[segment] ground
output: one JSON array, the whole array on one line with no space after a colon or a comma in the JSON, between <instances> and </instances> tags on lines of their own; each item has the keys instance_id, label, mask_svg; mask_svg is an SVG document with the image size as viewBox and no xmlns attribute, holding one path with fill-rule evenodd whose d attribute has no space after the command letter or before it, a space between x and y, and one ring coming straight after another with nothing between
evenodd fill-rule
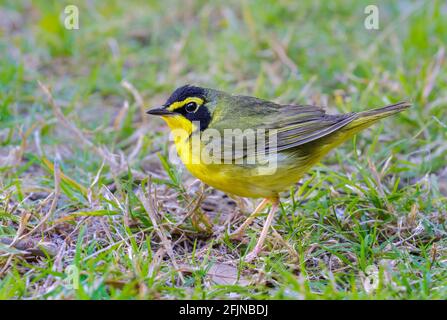
<instances>
[{"instance_id":1,"label":"ground","mask_svg":"<svg viewBox=\"0 0 447 320\"><path fill-rule=\"evenodd\" d=\"M447 295L447 162L447 68L446 64L447 6L444 1L373 1L379 10L379 29L365 29L365 8L372 1L215 1L69 1L79 9L79 29L66 30L63 1L1 1L0 18L0 299L229 299L445 299ZM168 130L162 122L143 113L163 102L174 88L187 83L211 87L235 93L248 94L283 103L304 103L324 106L331 114L357 111L405 100L413 102L412 109L379 123L333 151L300 182L282 197L282 204L260 258L248 264L243 259L259 235L267 210L254 222L240 242L227 237L259 200L235 200L194 180L180 165L169 161Z\"/></svg>"}]
</instances>

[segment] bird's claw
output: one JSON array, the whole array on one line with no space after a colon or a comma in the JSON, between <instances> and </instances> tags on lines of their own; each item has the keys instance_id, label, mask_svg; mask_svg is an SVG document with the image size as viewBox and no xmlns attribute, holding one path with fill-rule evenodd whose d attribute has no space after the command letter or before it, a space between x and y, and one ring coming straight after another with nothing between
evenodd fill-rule
<instances>
[{"instance_id":1,"label":"bird's claw","mask_svg":"<svg viewBox=\"0 0 447 320\"><path fill-rule=\"evenodd\" d=\"M258 253L260 252L256 252L259 250L253 250L253 251L246 255L244 260L246 263L250 263L251 262L256 258L258 257Z\"/></svg>"},{"instance_id":2,"label":"bird's claw","mask_svg":"<svg viewBox=\"0 0 447 320\"><path fill-rule=\"evenodd\" d=\"M242 241L243 239L243 234L240 232L233 232L228 235L229 237L229 239L233 240L237 240Z\"/></svg>"}]
</instances>

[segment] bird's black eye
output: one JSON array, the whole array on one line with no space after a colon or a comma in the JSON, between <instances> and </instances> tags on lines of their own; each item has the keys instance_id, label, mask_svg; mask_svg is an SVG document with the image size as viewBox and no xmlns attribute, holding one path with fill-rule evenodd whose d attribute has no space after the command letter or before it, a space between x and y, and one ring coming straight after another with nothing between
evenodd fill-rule
<instances>
[{"instance_id":1,"label":"bird's black eye","mask_svg":"<svg viewBox=\"0 0 447 320\"><path fill-rule=\"evenodd\" d=\"M193 102L188 102L190 103L186 104L185 108L186 112L191 113L195 113L197 111L198 107L197 103Z\"/></svg>"}]
</instances>

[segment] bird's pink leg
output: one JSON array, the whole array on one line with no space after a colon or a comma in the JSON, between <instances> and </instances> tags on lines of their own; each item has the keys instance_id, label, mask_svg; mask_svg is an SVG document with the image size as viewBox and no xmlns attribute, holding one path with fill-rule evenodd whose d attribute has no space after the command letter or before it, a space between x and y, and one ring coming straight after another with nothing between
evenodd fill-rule
<instances>
[{"instance_id":1,"label":"bird's pink leg","mask_svg":"<svg viewBox=\"0 0 447 320\"><path fill-rule=\"evenodd\" d=\"M247 227L249 226L259 213L260 212L266 207L270 200L268 199L263 199L262 201L250 215L239 228L237 228L234 232L229 235L231 239L240 239L242 236Z\"/></svg>"},{"instance_id":2,"label":"bird's pink leg","mask_svg":"<svg viewBox=\"0 0 447 320\"><path fill-rule=\"evenodd\" d=\"M272 206L270 211L264 224L262 231L258 240L254 248L245 258L245 262L250 262L254 260L262 250L262 248L271 225L275 214L277 210L279 205L279 200L277 199L273 199L275 200L269 200L272 201Z\"/></svg>"}]
</instances>

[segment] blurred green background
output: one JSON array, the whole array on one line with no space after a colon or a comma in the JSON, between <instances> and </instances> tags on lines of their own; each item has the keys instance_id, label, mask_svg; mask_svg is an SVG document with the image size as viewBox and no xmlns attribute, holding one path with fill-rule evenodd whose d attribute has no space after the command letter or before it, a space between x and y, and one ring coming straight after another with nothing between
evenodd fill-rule
<instances>
[{"instance_id":1,"label":"blurred green background","mask_svg":"<svg viewBox=\"0 0 447 320\"><path fill-rule=\"evenodd\" d=\"M63 244L67 251L61 262L50 255L31 264L2 245L0 298L32 297L37 298L225 298L229 297L254 298L446 298L446 271L447 119L447 70L445 59L447 36L447 3L443 1L213 1L12 1L1 0L0 5L0 212L0 235L9 238L16 236L24 212L33 212L33 217L25 224L27 231L35 227L48 210L39 200L30 200L30 195L49 196L54 188L54 172L45 161L58 162L67 179L63 179L55 219L67 218L69 233L40 232L32 239L52 243L59 253ZM162 159L161 164L156 152L166 155L167 131L159 121L142 117L143 109L162 103L174 88L188 83L261 97L283 103L307 103L325 106L331 113L357 111L403 100L412 101L414 108L361 135L356 144L347 143L311 175L311 181L324 180L309 191L292 190L291 194L307 200L300 205L287 199L277 229L297 251L301 261L292 263L284 252L273 250L265 263L256 269L237 264L238 273L266 273L267 280L250 286L202 286L207 272L194 272L183 282L175 280L176 271L168 261L162 261L158 276L148 274L156 244L151 242L153 230L135 194L141 179L153 171L160 176L156 184L184 193L180 176ZM119 173L106 162L101 170L102 159L57 120L37 81L50 88L65 117L97 146L104 146L111 152L131 158ZM374 294L365 293L357 277L368 266L384 259L393 261L390 276L397 285L383 286ZM210 258L194 262L194 250L211 242L190 240L192 250L177 253L185 264L198 264L202 271L229 253L236 260L245 252L224 241L222 251L211 251ZM70 291L63 287L63 267L73 263L83 269L81 289ZM149 230L147 237L133 239L136 231L121 221L125 205L129 205L131 217ZM79 30L68 30L64 27L65 7L71 3L79 8ZM379 7L379 30L367 30L364 25L366 5ZM101 185L117 187L116 199L104 197ZM323 268L320 263L328 265L326 256L340 260L337 269ZM332 214L340 208L350 218L341 224ZM142 102L121 84L124 79L142 96ZM111 228L104 234L92 227L100 220ZM377 223L368 224L370 212L383 214ZM139 258L131 261L125 258L129 247ZM383 180L379 183L371 168L376 165ZM56 220L49 224L55 228L63 220ZM321 245L317 251L308 249L316 244ZM398 242L407 236L413 242Z\"/></svg>"}]
</instances>

